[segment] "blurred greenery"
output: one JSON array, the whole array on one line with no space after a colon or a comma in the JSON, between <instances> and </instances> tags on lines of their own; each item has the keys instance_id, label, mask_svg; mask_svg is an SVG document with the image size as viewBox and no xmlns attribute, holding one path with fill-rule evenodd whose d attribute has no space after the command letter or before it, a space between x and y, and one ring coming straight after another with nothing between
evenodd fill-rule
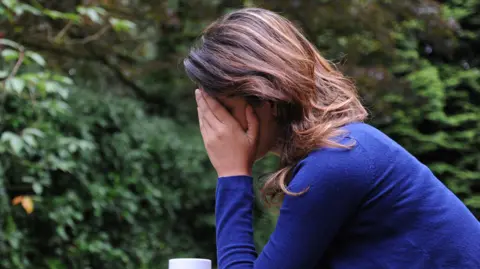
<instances>
[{"instance_id":1,"label":"blurred greenery","mask_svg":"<svg viewBox=\"0 0 480 269\"><path fill-rule=\"evenodd\" d=\"M382 129L432 169L436 175L480 218L480 35L480 0L448 1L418 0L393 1L385 0L291 0L287 1L185 0L137 0L31 1L0 0L0 227L0 268L92 268L165 268L169 257L202 257L215 259L214 224L214 198L215 176L203 147L198 130L192 85L183 72L182 58L207 24L224 13L238 7L259 6L278 11L298 24L325 56L356 81L364 101L372 115L370 123ZM256 241L260 250L275 224L275 212L266 210L259 201L256 211ZM275 169L276 159L269 156L254 169L257 177Z\"/></svg>"}]
</instances>

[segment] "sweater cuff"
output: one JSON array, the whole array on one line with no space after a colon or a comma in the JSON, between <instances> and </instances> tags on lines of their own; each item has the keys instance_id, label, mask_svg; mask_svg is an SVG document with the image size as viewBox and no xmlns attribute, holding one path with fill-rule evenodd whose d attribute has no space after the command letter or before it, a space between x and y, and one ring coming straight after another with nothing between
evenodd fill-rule
<instances>
[{"instance_id":1,"label":"sweater cuff","mask_svg":"<svg viewBox=\"0 0 480 269\"><path fill-rule=\"evenodd\" d=\"M218 177L217 187L221 189L234 190L240 190L251 189L253 185L253 179L251 176L242 175L238 176Z\"/></svg>"}]
</instances>

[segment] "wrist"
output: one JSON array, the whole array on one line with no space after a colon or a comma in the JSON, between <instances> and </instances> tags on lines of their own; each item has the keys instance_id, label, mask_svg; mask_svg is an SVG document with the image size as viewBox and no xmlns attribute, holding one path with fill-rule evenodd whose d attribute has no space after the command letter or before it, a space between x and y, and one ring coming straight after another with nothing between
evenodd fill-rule
<instances>
[{"instance_id":1,"label":"wrist","mask_svg":"<svg viewBox=\"0 0 480 269\"><path fill-rule=\"evenodd\" d=\"M253 192L254 181L252 177L250 176L243 175L241 176L219 177L217 180L217 186L216 190L217 194L220 192L226 191L245 192Z\"/></svg>"},{"instance_id":2,"label":"wrist","mask_svg":"<svg viewBox=\"0 0 480 269\"><path fill-rule=\"evenodd\" d=\"M245 169L238 169L240 170L236 170L222 171L223 172L217 171L218 178L223 177L241 176L252 176L252 174L251 170Z\"/></svg>"}]
</instances>

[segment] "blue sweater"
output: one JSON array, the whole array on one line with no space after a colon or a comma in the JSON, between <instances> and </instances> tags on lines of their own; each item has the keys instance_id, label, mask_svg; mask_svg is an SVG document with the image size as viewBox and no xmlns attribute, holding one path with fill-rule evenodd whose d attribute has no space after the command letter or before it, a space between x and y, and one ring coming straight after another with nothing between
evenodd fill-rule
<instances>
[{"instance_id":1,"label":"blue sweater","mask_svg":"<svg viewBox=\"0 0 480 269\"><path fill-rule=\"evenodd\" d=\"M352 150L336 149L321 149L313 151L295 167L293 179L287 188L296 192L309 188L307 193L299 197L285 196L275 230L261 253L257 255L253 241L252 212L254 200L252 178L248 176L219 177L216 194L216 222L217 250L219 269L300 269L321 268L344 269L424 269L450 268L461 269L480 269L480 223L456 196L437 179L429 169L396 143L378 130L366 124L356 123L345 127L349 133L341 139L342 143L357 142Z\"/></svg>"}]
</instances>

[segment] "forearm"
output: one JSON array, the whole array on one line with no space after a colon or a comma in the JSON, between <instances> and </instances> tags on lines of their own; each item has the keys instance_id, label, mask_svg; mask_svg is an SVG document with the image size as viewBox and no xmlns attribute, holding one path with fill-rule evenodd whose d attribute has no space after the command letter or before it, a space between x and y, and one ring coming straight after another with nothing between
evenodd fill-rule
<instances>
[{"instance_id":1,"label":"forearm","mask_svg":"<svg viewBox=\"0 0 480 269\"><path fill-rule=\"evenodd\" d=\"M218 179L216 198L216 224L217 252L219 269L248 268L254 268L254 263L257 256L254 244L253 235L253 218L252 213L254 200L253 187L253 179L249 176L234 176L232 177L222 177Z\"/></svg>"},{"instance_id":2,"label":"forearm","mask_svg":"<svg viewBox=\"0 0 480 269\"><path fill-rule=\"evenodd\" d=\"M219 269L280 269L315 268L340 228L348 218L357 209L370 185L371 174L365 169L369 167L363 157L364 151L347 152L337 151L331 154L315 155L299 164L299 168L288 187L291 192L300 192L308 188L307 192L299 196L286 195L283 200L278 220L274 231L260 254L256 254L253 237L253 218L252 214L254 201L253 188L253 179L247 176L219 178L217 188L216 204L217 240L217 246Z\"/></svg>"}]
</instances>

